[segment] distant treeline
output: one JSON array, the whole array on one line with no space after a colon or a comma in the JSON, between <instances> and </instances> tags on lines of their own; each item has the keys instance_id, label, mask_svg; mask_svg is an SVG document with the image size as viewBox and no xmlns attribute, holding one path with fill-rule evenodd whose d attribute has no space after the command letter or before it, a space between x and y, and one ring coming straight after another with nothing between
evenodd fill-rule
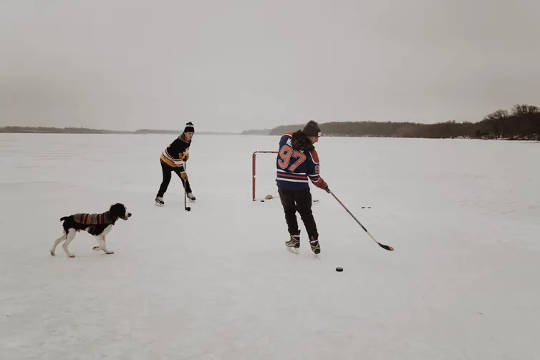
<instances>
[{"instance_id":1,"label":"distant treeline","mask_svg":"<svg viewBox=\"0 0 540 360\"><path fill-rule=\"evenodd\" d=\"M373 121L353 122L329 122L319 124L324 135L335 136L355 136L429 138L472 138L493 139L540 140L540 108L534 105L514 105L511 111L499 110L485 116L483 120L475 123L450 121L441 123L429 124L424 124L409 122L377 122ZM0 128L0 133L53 133L76 134L180 134L183 130L167 130L141 129L134 131L122 131L69 127L62 128L50 127L35 127L8 126ZM286 125L267 130L248 130L241 134L258 134L279 135L287 131L294 131L302 128L304 124ZM229 135L235 133L213 132L197 132L201 134L212 134Z\"/></svg>"},{"instance_id":2,"label":"distant treeline","mask_svg":"<svg viewBox=\"0 0 540 360\"><path fill-rule=\"evenodd\" d=\"M172 134L177 135L182 133L182 130L167 130L145 129L141 129L134 131L104 130L102 129L78 128L70 127L63 128L49 127L32 127L10 126L0 127L0 133L49 133L72 134ZM230 135L234 133L226 132L203 132L196 132L199 134L209 134Z\"/></svg>"},{"instance_id":3,"label":"distant treeline","mask_svg":"<svg viewBox=\"0 0 540 360\"><path fill-rule=\"evenodd\" d=\"M165 130L147 129L140 129L133 132L136 134L181 134L182 132L183 131L177 130Z\"/></svg>"},{"instance_id":4,"label":"distant treeline","mask_svg":"<svg viewBox=\"0 0 540 360\"><path fill-rule=\"evenodd\" d=\"M362 136L385 137L407 137L430 138L461 138L504 139L529 140L540 140L540 108L532 105L515 105L510 112L503 110L498 110L484 117L484 119L476 123L466 122L459 123L454 121L432 124L423 124L408 122L376 122L372 121L356 122L331 122L319 124L324 135L335 136ZM303 128L303 124L281 126L277 127L270 130L269 135L278 135L284 132Z\"/></svg>"},{"instance_id":5,"label":"distant treeline","mask_svg":"<svg viewBox=\"0 0 540 360\"><path fill-rule=\"evenodd\" d=\"M241 133L243 135L269 135L273 129L253 129L249 130L246 130Z\"/></svg>"},{"instance_id":6,"label":"distant treeline","mask_svg":"<svg viewBox=\"0 0 540 360\"><path fill-rule=\"evenodd\" d=\"M51 127L33 127L11 126L4 127L0 127L0 133L54 133L77 134L127 134L132 132L126 131L105 130L99 129L80 128L70 127L61 128Z\"/></svg>"}]
</instances>

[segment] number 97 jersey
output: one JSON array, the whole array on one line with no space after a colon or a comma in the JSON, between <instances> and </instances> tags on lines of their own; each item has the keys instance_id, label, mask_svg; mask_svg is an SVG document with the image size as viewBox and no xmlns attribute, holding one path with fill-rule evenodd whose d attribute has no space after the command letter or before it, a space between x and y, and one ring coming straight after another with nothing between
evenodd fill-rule
<instances>
[{"instance_id":1,"label":"number 97 jersey","mask_svg":"<svg viewBox=\"0 0 540 360\"><path fill-rule=\"evenodd\" d=\"M319 162L318 155L315 149L308 151L294 150L291 144L292 138L292 133L286 133L280 138L279 151L276 161L276 168L277 170L276 181L279 188L291 190L301 190L309 187L308 178L316 186L324 189L327 185L319 174Z\"/></svg>"}]
</instances>

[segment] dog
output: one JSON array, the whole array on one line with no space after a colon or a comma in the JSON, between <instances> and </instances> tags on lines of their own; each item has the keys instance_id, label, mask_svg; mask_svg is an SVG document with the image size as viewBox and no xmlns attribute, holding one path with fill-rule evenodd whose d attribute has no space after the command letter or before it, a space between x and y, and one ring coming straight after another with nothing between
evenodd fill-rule
<instances>
[{"instance_id":1,"label":"dog","mask_svg":"<svg viewBox=\"0 0 540 360\"><path fill-rule=\"evenodd\" d=\"M109 211L99 214L92 214L80 213L68 216L61 217L60 220L63 224L64 234L56 240L50 250L50 255L55 256L55 248L64 240L63 248L67 255L72 258L76 256L69 251L69 244L74 238L77 232L81 230L86 231L97 238L99 245L92 248L95 250L101 250L106 254L113 254L114 252L110 251L106 248L105 237L110 231L115 223L119 218L126 220L133 215L128 212L125 206L119 202L110 207Z\"/></svg>"}]
</instances>

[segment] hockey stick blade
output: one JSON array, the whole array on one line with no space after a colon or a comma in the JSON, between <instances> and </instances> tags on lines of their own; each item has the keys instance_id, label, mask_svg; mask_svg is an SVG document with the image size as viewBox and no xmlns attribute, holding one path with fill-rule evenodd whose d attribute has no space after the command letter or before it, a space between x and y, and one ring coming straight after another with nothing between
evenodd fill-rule
<instances>
[{"instance_id":1,"label":"hockey stick blade","mask_svg":"<svg viewBox=\"0 0 540 360\"><path fill-rule=\"evenodd\" d=\"M333 192L329 192L337 201L347 212L356 222L368 235L371 239L379 245L379 246L388 251L394 251L394 248L388 245L382 244L377 241L362 224L352 213L337 197Z\"/></svg>"},{"instance_id":2,"label":"hockey stick blade","mask_svg":"<svg viewBox=\"0 0 540 360\"><path fill-rule=\"evenodd\" d=\"M378 242L377 242L379 246L386 250L390 251L394 251L394 248L388 245L382 244Z\"/></svg>"}]
</instances>

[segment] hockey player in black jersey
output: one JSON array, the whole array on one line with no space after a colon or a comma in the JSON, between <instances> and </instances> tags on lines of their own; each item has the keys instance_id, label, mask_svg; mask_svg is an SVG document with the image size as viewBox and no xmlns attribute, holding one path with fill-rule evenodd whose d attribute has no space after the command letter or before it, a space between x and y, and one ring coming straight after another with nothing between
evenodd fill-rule
<instances>
[{"instance_id":1,"label":"hockey player in black jersey","mask_svg":"<svg viewBox=\"0 0 540 360\"><path fill-rule=\"evenodd\" d=\"M194 132L194 126L192 122L188 122L182 134L171 143L163 152L160 157L160 162L162 170L163 179L155 199L156 205L163 206L164 204L163 196L167 189L171 178L171 172L175 172L180 178L183 184L188 198L193 201L197 199L193 194L185 168L185 164L189 157L189 150Z\"/></svg>"}]
</instances>

